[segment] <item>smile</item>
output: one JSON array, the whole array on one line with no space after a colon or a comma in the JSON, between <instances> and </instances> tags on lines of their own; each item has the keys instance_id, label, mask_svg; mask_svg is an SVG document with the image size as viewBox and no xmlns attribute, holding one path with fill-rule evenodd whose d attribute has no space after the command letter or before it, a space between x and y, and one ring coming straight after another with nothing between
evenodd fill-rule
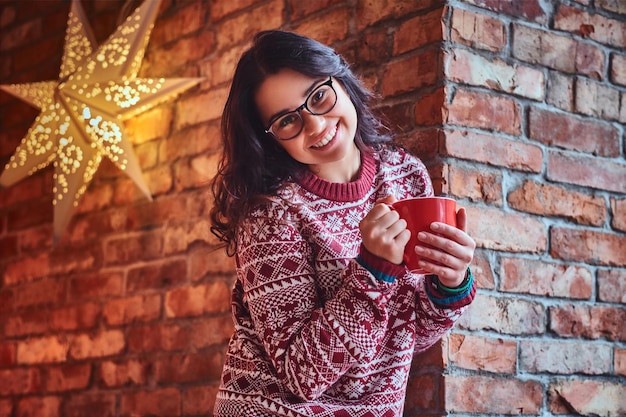
<instances>
[{"instance_id":1,"label":"smile","mask_svg":"<svg viewBox=\"0 0 626 417\"><path fill-rule=\"evenodd\" d=\"M326 134L323 139L316 143L316 144L312 145L313 148L320 148L328 144L334 137L337 131L337 126L334 126L333 129Z\"/></svg>"}]
</instances>

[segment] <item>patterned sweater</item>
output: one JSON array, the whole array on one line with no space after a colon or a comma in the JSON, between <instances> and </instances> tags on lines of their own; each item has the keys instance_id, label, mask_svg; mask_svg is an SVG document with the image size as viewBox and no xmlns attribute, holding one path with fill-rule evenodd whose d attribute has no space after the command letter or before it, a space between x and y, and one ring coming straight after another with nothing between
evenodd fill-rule
<instances>
[{"instance_id":1,"label":"patterned sweater","mask_svg":"<svg viewBox=\"0 0 626 417\"><path fill-rule=\"evenodd\" d=\"M368 252L362 245L358 224L379 198L392 194L399 198L433 195L432 186L424 165L417 159L401 150L384 149L374 155L362 154L362 166L358 180L347 184L327 182L311 174L300 181L283 187L276 197L249 217L238 233L237 270L238 278L231 298L236 331L229 344L214 414L221 417L312 416L401 416L412 356L430 347L450 329L474 297L475 285L471 276L465 290L450 292L438 285L434 277L412 274L402 265L395 265Z\"/></svg>"}]
</instances>

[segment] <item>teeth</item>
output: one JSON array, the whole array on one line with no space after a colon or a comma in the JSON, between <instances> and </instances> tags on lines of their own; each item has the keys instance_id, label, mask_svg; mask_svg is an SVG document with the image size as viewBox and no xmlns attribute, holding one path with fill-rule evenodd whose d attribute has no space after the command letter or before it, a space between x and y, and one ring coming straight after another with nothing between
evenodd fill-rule
<instances>
[{"instance_id":1,"label":"teeth","mask_svg":"<svg viewBox=\"0 0 626 417\"><path fill-rule=\"evenodd\" d=\"M336 126L330 131L329 131L327 135L320 141L311 147L317 148L322 147L329 143L335 135L337 130L337 126Z\"/></svg>"}]
</instances>

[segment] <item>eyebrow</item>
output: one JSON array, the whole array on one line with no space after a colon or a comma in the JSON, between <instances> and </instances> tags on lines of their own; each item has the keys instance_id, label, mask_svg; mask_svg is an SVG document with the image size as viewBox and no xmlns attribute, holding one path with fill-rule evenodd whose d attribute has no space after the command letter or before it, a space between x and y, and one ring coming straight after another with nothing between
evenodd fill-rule
<instances>
[{"instance_id":1,"label":"eyebrow","mask_svg":"<svg viewBox=\"0 0 626 417\"><path fill-rule=\"evenodd\" d=\"M324 81L327 77L323 77L325 78L316 79L305 91L302 97L306 99L317 86ZM278 118L294 110L292 109L284 109L277 112L271 116L268 120L268 125L270 125Z\"/></svg>"}]
</instances>

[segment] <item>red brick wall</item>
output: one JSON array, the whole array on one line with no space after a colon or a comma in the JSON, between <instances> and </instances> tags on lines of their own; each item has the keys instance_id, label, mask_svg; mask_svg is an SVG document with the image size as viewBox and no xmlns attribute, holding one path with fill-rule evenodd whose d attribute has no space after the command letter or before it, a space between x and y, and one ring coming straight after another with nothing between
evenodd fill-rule
<instances>
[{"instance_id":1,"label":"red brick wall","mask_svg":"<svg viewBox=\"0 0 626 417\"><path fill-rule=\"evenodd\" d=\"M381 109L401 142L426 161L439 191L451 194L469 209L471 233L480 245L473 267L481 287L474 306L449 338L415 360L407 399L406 416L480 413L547 415L626 415L626 164L624 160L626 112L626 8L614 0L581 0L566 2L469 0L464 2L418 1L163 0L140 75L154 77L203 76L206 80L177 99L128 121L127 128L154 200L146 201L131 180L109 163L102 164L57 247L52 246L52 170L48 168L0 192L0 416L206 416L212 407L226 342L231 330L228 293L234 278L232 260L217 248L206 217L212 202L206 181L213 175L219 152L219 118L236 60L251 35L260 29L283 28L298 31L333 45L355 65L367 84L382 96ZM67 1L0 1L0 84L57 79L69 6ZM7 162L38 111L0 91L0 164ZM115 29L124 1L83 1L99 43Z\"/></svg>"}]
</instances>

